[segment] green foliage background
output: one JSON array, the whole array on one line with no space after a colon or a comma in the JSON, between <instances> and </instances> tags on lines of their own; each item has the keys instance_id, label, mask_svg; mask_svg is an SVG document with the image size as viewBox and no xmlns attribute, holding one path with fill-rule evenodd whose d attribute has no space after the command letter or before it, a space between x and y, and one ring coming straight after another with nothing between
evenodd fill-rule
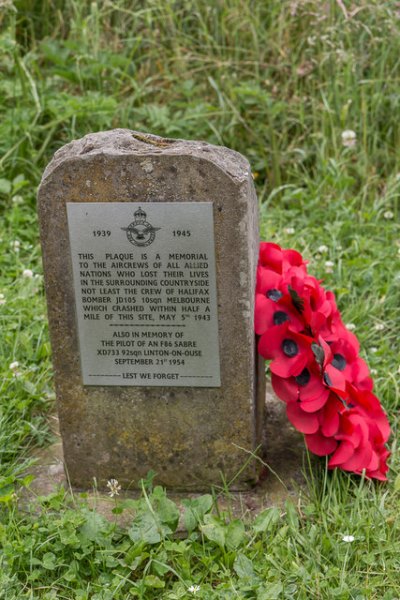
<instances>
[{"instance_id":1,"label":"green foliage background","mask_svg":"<svg viewBox=\"0 0 400 600\"><path fill-rule=\"evenodd\" d=\"M322 598L394 600L399 597L399 493L397 437L399 394L399 342L400 240L399 215L400 172L399 161L400 6L393 1L284 0L108 0L93 2L82 0L3 0L0 4L0 364L2 377L0 385L0 599L53 598L105 599L191 597L190 585L199 585L198 598ZM105 522L80 499L61 493L38 499L36 509L19 509L16 498L30 482L23 472L32 448L48 443L47 415L53 404L50 354L44 304L35 198L41 174L56 148L88 132L123 126L171 137L202 139L234 148L249 157L259 197L263 238L298 248L310 262L309 269L335 291L346 322L354 322L366 358L375 375L377 393L388 410L393 428L390 482L386 485L375 485L341 473L326 474L324 464L309 474L308 490L301 503L267 511L254 523L215 510L215 498L207 498L187 514L187 537L176 539L174 510L160 490L147 481L137 505L118 504L117 511L132 511L132 524L128 532ZM358 140L353 148L342 145L341 132L354 129ZM356 537L351 545L341 541L344 534ZM33 270L33 279L22 275L25 269Z\"/></svg>"}]
</instances>

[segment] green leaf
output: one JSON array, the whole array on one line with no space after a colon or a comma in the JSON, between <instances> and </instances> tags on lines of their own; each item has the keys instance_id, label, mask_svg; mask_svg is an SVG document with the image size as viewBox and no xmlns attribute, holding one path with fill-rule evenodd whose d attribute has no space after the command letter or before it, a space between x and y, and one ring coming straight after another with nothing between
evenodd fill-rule
<instances>
[{"instance_id":1,"label":"green leaf","mask_svg":"<svg viewBox=\"0 0 400 600\"><path fill-rule=\"evenodd\" d=\"M42 565L45 569L50 570L54 570L56 567L56 555L50 552L46 552L48 553L45 553L42 559Z\"/></svg>"},{"instance_id":2,"label":"green leaf","mask_svg":"<svg viewBox=\"0 0 400 600\"><path fill-rule=\"evenodd\" d=\"M30 484L35 478L35 476L31 474L27 475L22 479L17 482L24 487L28 487Z\"/></svg>"},{"instance_id":3,"label":"green leaf","mask_svg":"<svg viewBox=\"0 0 400 600\"><path fill-rule=\"evenodd\" d=\"M151 500L153 508L162 523L168 526L173 533L176 529L179 521L179 510L174 502L166 497L165 491L158 485L151 496Z\"/></svg>"},{"instance_id":4,"label":"green leaf","mask_svg":"<svg viewBox=\"0 0 400 600\"><path fill-rule=\"evenodd\" d=\"M13 497L14 491L14 486L11 484L5 486L0 489L0 502L8 503Z\"/></svg>"},{"instance_id":5,"label":"green leaf","mask_svg":"<svg viewBox=\"0 0 400 600\"><path fill-rule=\"evenodd\" d=\"M11 192L12 186L11 182L9 180L2 178L0 178L0 193L6 195L7 195Z\"/></svg>"},{"instance_id":6,"label":"green leaf","mask_svg":"<svg viewBox=\"0 0 400 600\"><path fill-rule=\"evenodd\" d=\"M235 560L234 565L234 569L236 573L240 579L250 579L254 578L254 571L252 561L247 557L243 554L238 554Z\"/></svg>"},{"instance_id":7,"label":"green leaf","mask_svg":"<svg viewBox=\"0 0 400 600\"><path fill-rule=\"evenodd\" d=\"M396 492L400 491L400 473L396 478L394 482L394 489Z\"/></svg>"},{"instance_id":8,"label":"green leaf","mask_svg":"<svg viewBox=\"0 0 400 600\"><path fill-rule=\"evenodd\" d=\"M320 345L315 342L311 343L311 348L314 355L317 363L322 367L324 362L325 356L324 350L323 349Z\"/></svg>"},{"instance_id":9,"label":"green leaf","mask_svg":"<svg viewBox=\"0 0 400 600\"><path fill-rule=\"evenodd\" d=\"M299 526L299 522L297 509L293 502L289 500L288 499L285 503L286 515L286 519L291 529L298 530Z\"/></svg>"},{"instance_id":10,"label":"green leaf","mask_svg":"<svg viewBox=\"0 0 400 600\"><path fill-rule=\"evenodd\" d=\"M259 592L257 596L257 600L276 600L280 598L283 591L283 587L281 583L275 583Z\"/></svg>"},{"instance_id":11,"label":"green leaf","mask_svg":"<svg viewBox=\"0 0 400 600\"><path fill-rule=\"evenodd\" d=\"M191 499L186 499L181 502L185 506L185 510L183 518L185 527L189 532L194 530L204 519L205 514L209 513L213 505L213 499L210 494L206 494L197 498Z\"/></svg>"},{"instance_id":12,"label":"green leaf","mask_svg":"<svg viewBox=\"0 0 400 600\"><path fill-rule=\"evenodd\" d=\"M86 519L85 523L81 526L79 530L81 537L85 540L98 542L103 540L103 533L108 529L108 525L104 518L98 513L94 511L88 511L86 514Z\"/></svg>"},{"instance_id":13,"label":"green leaf","mask_svg":"<svg viewBox=\"0 0 400 600\"><path fill-rule=\"evenodd\" d=\"M273 525L279 521L280 517L280 512L278 508L274 507L273 508L269 508L261 512L254 521L253 528L255 532L260 533L266 532L268 529L272 528Z\"/></svg>"},{"instance_id":14,"label":"green leaf","mask_svg":"<svg viewBox=\"0 0 400 600\"><path fill-rule=\"evenodd\" d=\"M221 525L221 523L212 515L208 514L205 518L205 524L200 527L200 529L204 536L209 540L215 543L222 548L225 546L225 537L226 527Z\"/></svg>"},{"instance_id":15,"label":"green leaf","mask_svg":"<svg viewBox=\"0 0 400 600\"><path fill-rule=\"evenodd\" d=\"M145 478L144 478L139 481L139 485L149 492L151 492L153 488L153 481L156 475L156 474L153 470L149 470L147 474Z\"/></svg>"},{"instance_id":16,"label":"green leaf","mask_svg":"<svg viewBox=\"0 0 400 600\"><path fill-rule=\"evenodd\" d=\"M144 579L144 586L152 588L161 589L165 587L165 582L155 575L147 575Z\"/></svg>"},{"instance_id":17,"label":"green leaf","mask_svg":"<svg viewBox=\"0 0 400 600\"><path fill-rule=\"evenodd\" d=\"M243 543L246 538L245 529L243 521L239 519L237 519L230 522L226 530L226 545L228 549L232 550L236 549Z\"/></svg>"},{"instance_id":18,"label":"green leaf","mask_svg":"<svg viewBox=\"0 0 400 600\"><path fill-rule=\"evenodd\" d=\"M152 544L158 543L167 536L172 534L176 530L179 520L179 511L175 503L166 497L165 490L158 485L151 495L141 499L137 505L137 513L128 532L131 539L135 542L141 541L145 543Z\"/></svg>"},{"instance_id":19,"label":"green leaf","mask_svg":"<svg viewBox=\"0 0 400 600\"><path fill-rule=\"evenodd\" d=\"M156 544L160 542L162 538L160 528L151 512L142 512L136 516L128 532L130 538L134 543L141 542L152 544Z\"/></svg>"},{"instance_id":20,"label":"green leaf","mask_svg":"<svg viewBox=\"0 0 400 600\"><path fill-rule=\"evenodd\" d=\"M31 395L35 395L36 391L36 387L32 382L28 381L24 381L23 384L24 389Z\"/></svg>"},{"instance_id":21,"label":"green leaf","mask_svg":"<svg viewBox=\"0 0 400 600\"><path fill-rule=\"evenodd\" d=\"M299 313L302 313L304 309L304 301L293 288L289 285L288 286L288 290L292 300L292 302L294 306Z\"/></svg>"}]
</instances>

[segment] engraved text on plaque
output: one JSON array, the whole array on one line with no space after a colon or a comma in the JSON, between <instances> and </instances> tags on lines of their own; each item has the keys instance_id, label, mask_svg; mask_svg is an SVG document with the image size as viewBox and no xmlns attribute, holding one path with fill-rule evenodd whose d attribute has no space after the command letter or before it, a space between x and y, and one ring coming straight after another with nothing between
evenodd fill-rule
<instances>
[{"instance_id":1,"label":"engraved text on plaque","mask_svg":"<svg viewBox=\"0 0 400 600\"><path fill-rule=\"evenodd\" d=\"M213 220L212 203L175 203L161 202L131 203L125 202L67 203L68 220L83 381L84 385L220 387L220 375Z\"/></svg>"}]
</instances>

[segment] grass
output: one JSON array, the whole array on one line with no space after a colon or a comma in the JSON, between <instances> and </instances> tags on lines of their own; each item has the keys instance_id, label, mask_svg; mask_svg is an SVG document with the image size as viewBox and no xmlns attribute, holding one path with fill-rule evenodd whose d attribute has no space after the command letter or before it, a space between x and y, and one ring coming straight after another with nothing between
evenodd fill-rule
<instances>
[{"instance_id":1,"label":"grass","mask_svg":"<svg viewBox=\"0 0 400 600\"><path fill-rule=\"evenodd\" d=\"M198 598L393 600L399 597L399 455L397 447L399 393L400 167L399 142L400 14L395 2L361 0L356 7L347 2L310 0L264 2L185 0L111 0L103 3L80 0L21 0L0 6L0 294L0 368L2 376L0 387L0 598L6 600L62 598L75 599L190 598L189 586L199 585ZM57 148L87 132L124 126L168 136L201 139L231 147L245 154L251 162L260 203L262 237L299 249L310 262L309 270L335 291L346 323L353 322L366 359L373 370L377 392L389 414L393 429L390 482L378 485L341 473L327 473L323 461L307 472L308 486L299 503L265 511L256 521L235 519L229 511L217 512L214 497L206 495L196 506L187 507L186 535L176 534L176 508L150 480L144 484L142 497L134 505L118 500L115 512L128 511L132 524L125 530L88 509L87 499L60 492L37 500L41 513L20 510L15 499L30 482L23 472L32 449L49 441L46 417L54 402L34 195L44 167ZM346 128L356 131L357 143L351 148L342 146L341 134ZM354 543L342 542L343 535L354 535ZM33 270L34 277L23 276L25 269Z\"/></svg>"}]
</instances>

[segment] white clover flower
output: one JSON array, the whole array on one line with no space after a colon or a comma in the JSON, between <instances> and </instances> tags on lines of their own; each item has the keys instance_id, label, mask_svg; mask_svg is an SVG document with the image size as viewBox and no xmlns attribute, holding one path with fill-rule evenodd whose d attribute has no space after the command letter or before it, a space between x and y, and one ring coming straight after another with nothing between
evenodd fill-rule
<instances>
[{"instance_id":1,"label":"white clover flower","mask_svg":"<svg viewBox=\"0 0 400 600\"><path fill-rule=\"evenodd\" d=\"M6 302L6 301L5 297L3 293L0 293L0 305L4 305Z\"/></svg>"},{"instance_id":2,"label":"white clover flower","mask_svg":"<svg viewBox=\"0 0 400 600\"><path fill-rule=\"evenodd\" d=\"M375 323L374 329L377 331L383 331L385 329L385 325L382 323L377 323L376 325Z\"/></svg>"},{"instance_id":3,"label":"white clover flower","mask_svg":"<svg viewBox=\"0 0 400 600\"><path fill-rule=\"evenodd\" d=\"M383 213L383 217L387 220L390 220L394 218L394 213L390 210L388 210Z\"/></svg>"},{"instance_id":4,"label":"white clover flower","mask_svg":"<svg viewBox=\"0 0 400 600\"><path fill-rule=\"evenodd\" d=\"M24 204L23 203L23 197L20 195L14 195L12 198L12 200L13 204L18 205Z\"/></svg>"},{"instance_id":5,"label":"white clover flower","mask_svg":"<svg viewBox=\"0 0 400 600\"><path fill-rule=\"evenodd\" d=\"M200 590L200 586L198 585L192 585L188 588L188 592L193 593L191 594L196 595Z\"/></svg>"},{"instance_id":6,"label":"white clover flower","mask_svg":"<svg viewBox=\"0 0 400 600\"><path fill-rule=\"evenodd\" d=\"M372 367L370 371L371 375L377 375L378 373L377 369L373 368Z\"/></svg>"},{"instance_id":7,"label":"white clover flower","mask_svg":"<svg viewBox=\"0 0 400 600\"><path fill-rule=\"evenodd\" d=\"M28 278L33 278L33 271L30 269L25 269L22 274L23 277Z\"/></svg>"},{"instance_id":8,"label":"white clover flower","mask_svg":"<svg viewBox=\"0 0 400 600\"><path fill-rule=\"evenodd\" d=\"M356 133L352 130L346 130L341 133L342 145L346 147L353 147L355 146L357 141L357 137Z\"/></svg>"},{"instance_id":9,"label":"white clover flower","mask_svg":"<svg viewBox=\"0 0 400 600\"><path fill-rule=\"evenodd\" d=\"M348 330L350 331L354 331L356 329L356 325L353 323L349 323L345 325Z\"/></svg>"},{"instance_id":10,"label":"white clover flower","mask_svg":"<svg viewBox=\"0 0 400 600\"><path fill-rule=\"evenodd\" d=\"M295 228L293 227L286 227L285 229L284 227L284 232L289 235L291 235L295 233Z\"/></svg>"},{"instance_id":11,"label":"white clover flower","mask_svg":"<svg viewBox=\"0 0 400 600\"><path fill-rule=\"evenodd\" d=\"M370 350L371 353L376 353L378 350L378 348L376 347L371 347Z\"/></svg>"},{"instance_id":12,"label":"white clover flower","mask_svg":"<svg viewBox=\"0 0 400 600\"><path fill-rule=\"evenodd\" d=\"M345 535L342 537L342 541L347 543L351 543L355 541L355 537L351 535Z\"/></svg>"},{"instance_id":13,"label":"white clover flower","mask_svg":"<svg viewBox=\"0 0 400 600\"><path fill-rule=\"evenodd\" d=\"M325 261L325 267L332 267L334 266L334 262L329 260L327 261Z\"/></svg>"},{"instance_id":14,"label":"white clover flower","mask_svg":"<svg viewBox=\"0 0 400 600\"><path fill-rule=\"evenodd\" d=\"M107 486L110 490L109 493L110 497L115 497L113 496L119 495L119 491L121 490L121 486L116 479L111 479L107 482Z\"/></svg>"},{"instance_id":15,"label":"white clover flower","mask_svg":"<svg viewBox=\"0 0 400 600\"><path fill-rule=\"evenodd\" d=\"M13 361L9 366L10 369L13 373L14 377L18 377L22 374L18 371L19 363L18 361Z\"/></svg>"},{"instance_id":16,"label":"white clover flower","mask_svg":"<svg viewBox=\"0 0 400 600\"><path fill-rule=\"evenodd\" d=\"M18 253L20 249L20 241L18 240L14 240L11 244L12 247L15 252Z\"/></svg>"},{"instance_id":17,"label":"white clover flower","mask_svg":"<svg viewBox=\"0 0 400 600\"><path fill-rule=\"evenodd\" d=\"M328 247L325 245L320 245L318 248L318 252L322 254L324 254L328 252Z\"/></svg>"}]
</instances>

